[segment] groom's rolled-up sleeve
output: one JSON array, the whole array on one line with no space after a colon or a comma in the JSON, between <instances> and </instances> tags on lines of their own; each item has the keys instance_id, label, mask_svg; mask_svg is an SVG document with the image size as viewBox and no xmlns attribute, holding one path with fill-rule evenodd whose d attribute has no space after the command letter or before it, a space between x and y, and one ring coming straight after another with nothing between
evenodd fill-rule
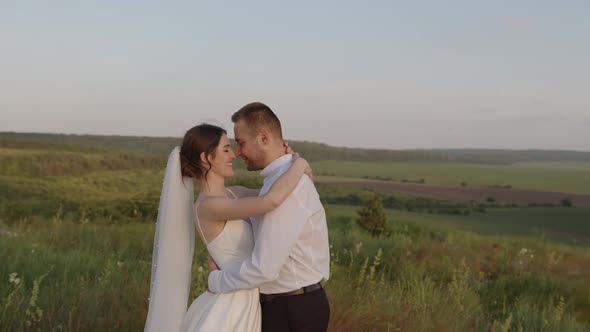
<instances>
[{"instance_id":1,"label":"groom's rolled-up sleeve","mask_svg":"<svg viewBox=\"0 0 590 332\"><path fill-rule=\"evenodd\" d=\"M210 273L208 281L209 289L214 292L225 293L240 289L247 289L256 288L265 283L275 280L279 275L281 269L287 261L291 250L297 241L310 217L313 213L303 205L305 192L300 189L302 182L300 182L295 191L277 208L255 221L259 223L255 245L251 257L238 264L234 264L225 270L218 270Z\"/></svg>"}]
</instances>

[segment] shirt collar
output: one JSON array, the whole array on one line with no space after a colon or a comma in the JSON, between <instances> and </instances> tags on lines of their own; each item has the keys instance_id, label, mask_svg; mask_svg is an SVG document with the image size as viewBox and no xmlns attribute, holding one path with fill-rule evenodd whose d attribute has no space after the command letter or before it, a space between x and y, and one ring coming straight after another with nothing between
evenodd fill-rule
<instances>
[{"instance_id":1,"label":"shirt collar","mask_svg":"<svg viewBox=\"0 0 590 332\"><path fill-rule=\"evenodd\" d=\"M292 161L292 155L290 154L286 154L274 160L268 165L260 172L261 176L266 177L270 175L280 168L282 166Z\"/></svg>"}]
</instances>

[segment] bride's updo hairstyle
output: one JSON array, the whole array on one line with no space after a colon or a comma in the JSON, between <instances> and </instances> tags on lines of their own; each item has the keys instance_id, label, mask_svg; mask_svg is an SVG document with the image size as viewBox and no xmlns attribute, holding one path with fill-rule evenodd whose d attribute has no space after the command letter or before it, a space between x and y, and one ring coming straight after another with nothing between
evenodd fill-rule
<instances>
[{"instance_id":1,"label":"bride's updo hairstyle","mask_svg":"<svg viewBox=\"0 0 590 332\"><path fill-rule=\"evenodd\" d=\"M211 165L207 159L208 167L202 164L200 157L201 153L204 152L206 157L210 156L214 157L221 138L223 134L227 134L226 130L217 126L206 124L200 124L188 130L184 136L180 151L181 169L181 173L183 177L187 177L199 179L206 177Z\"/></svg>"}]
</instances>

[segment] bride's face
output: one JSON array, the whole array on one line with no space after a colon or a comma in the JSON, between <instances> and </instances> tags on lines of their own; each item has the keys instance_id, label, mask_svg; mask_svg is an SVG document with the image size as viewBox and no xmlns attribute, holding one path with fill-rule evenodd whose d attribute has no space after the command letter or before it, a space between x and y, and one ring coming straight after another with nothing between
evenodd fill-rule
<instances>
[{"instance_id":1,"label":"bride's face","mask_svg":"<svg viewBox=\"0 0 590 332\"><path fill-rule=\"evenodd\" d=\"M214 157L211 156L209 160L211 164L211 171L223 177L230 177L234 175L233 166L233 161L236 157L232 149L231 148L229 140L225 134L223 134L217 147L216 152Z\"/></svg>"}]
</instances>

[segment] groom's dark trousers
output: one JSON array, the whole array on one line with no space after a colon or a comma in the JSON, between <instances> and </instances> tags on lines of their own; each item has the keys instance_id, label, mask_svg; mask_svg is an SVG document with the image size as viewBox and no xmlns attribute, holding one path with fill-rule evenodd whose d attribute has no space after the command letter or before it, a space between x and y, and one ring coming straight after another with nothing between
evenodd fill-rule
<instances>
[{"instance_id":1,"label":"groom's dark trousers","mask_svg":"<svg viewBox=\"0 0 590 332\"><path fill-rule=\"evenodd\" d=\"M330 312L328 300L325 291L318 283L319 290L316 285L305 287L306 292L302 294L292 295L283 294L275 295L269 295L261 294L262 320L262 332L304 331L309 332L324 332L327 330ZM313 287L311 291L307 291L309 287Z\"/></svg>"}]
</instances>

